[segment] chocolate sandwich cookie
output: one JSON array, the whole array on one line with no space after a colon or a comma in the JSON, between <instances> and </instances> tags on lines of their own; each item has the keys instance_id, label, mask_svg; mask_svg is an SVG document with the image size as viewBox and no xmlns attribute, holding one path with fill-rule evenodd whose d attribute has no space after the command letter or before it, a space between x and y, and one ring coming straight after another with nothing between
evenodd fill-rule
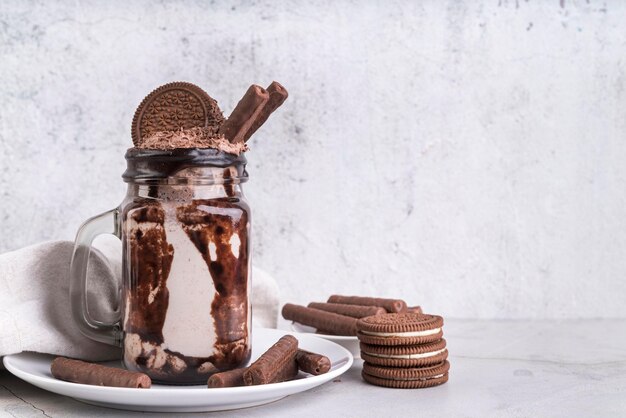
<instances>
[{"instance_id":1,"label":"chocolate sandwich cookie","mask_svg":"<svg viewBox=\"0 0 626 418\"><path fill-rule=\"evenodd\" d=\"M392 388L401 388L408 389L433 387L447 382L448 378L448 373L450 366L447 360L443 362L429 367L421 368L397 368L376 366L364 363L362 372L362 376L365 381L374 385Z\"/></svg>"},{"instance_id":2,"label":"chocolate sandwich cookie","mask_svg":"<svg viewBox=\"0 0 626 418\"><path fill-rule=\"evenodd\" d=\"M140 146L142 139L157 132L176 131L182 128L187 129L201 127L214 127L216 131L225 120L216 101L209 96L206 92L196 85L185 82L172 82L159 87L146 96L137 109L133 119L131 132L134 145Z\"/></svg>"},{"instance_id":3,"label":"chocolate sandwich cookie","mask_svg":"<svg viewBox=\"0 0 626 418\"><path fill-rule=\"evenodd\" d=\"M375 365L393 367L419 367L432 365L440 363L447 359L448 355L445 338L436 342L418 345L400 346L383 346L360 343L361 357L365 362Z\"/></svg>"},{"instance_id":4,"label":"chocolate sandwich cookie","mask_svg":"<svg viewBox=\"0 0 626 418\"><path fill-rule=\"evenodd\" d=\"M390 313L362 318L357 321L357 335L360 341L367 344L396 346L399 345L408 345L423 344L440 340L443 334L442 330L443 322L443 318L436 315L409 313Z\"/></svg>"}]
</instances>

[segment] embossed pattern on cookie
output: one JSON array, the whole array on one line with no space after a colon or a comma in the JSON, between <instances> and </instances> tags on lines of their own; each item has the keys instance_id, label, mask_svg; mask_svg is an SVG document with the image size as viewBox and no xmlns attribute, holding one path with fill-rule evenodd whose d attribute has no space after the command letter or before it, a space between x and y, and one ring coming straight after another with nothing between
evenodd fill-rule
<instances>
[{"instance_id":1,"label":"embossed pattern on cookie","mask_svg":"<svg viewBox=\"0 0 626 418\"><path fill-rule=\"evenodd\" d=\"M144 138L157 132L174 131L181 129L188 129L196 127L213 127L217 130L224 120L223 115L216 101L209 96L206 92L196 85L185 82L172 82L159 87L146 96L137 109L132 122L132 139L135 146L139 146Z\"/></svg>"}]
</instances>

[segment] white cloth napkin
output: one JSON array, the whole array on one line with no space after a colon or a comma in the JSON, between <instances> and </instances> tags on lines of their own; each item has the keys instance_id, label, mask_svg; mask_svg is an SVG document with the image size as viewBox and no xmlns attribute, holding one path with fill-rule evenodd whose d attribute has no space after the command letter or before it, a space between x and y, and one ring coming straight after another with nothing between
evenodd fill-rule
<instances>
[{"instance_id":1,"label":"white cloth napkin","mask_svg":"<svg viewBox=\"0 0 626 418\"><path fill-rule=\"evenodd\" d=\"M120 359L120 348L93 341L82 335L72 319L69 294L69 266L74 243L67 241L55 241L35 245L0 255L0 356L29 351L54 354L94 361ZM104 246L101 250L92 250L89 263L87 287L89 311L94 318L107 321L106 313L116 309L116 295L121 273L121 250ZM279 298L278 287L274 279L262 270L253 267L251 301L253 312L253 326L275 328L277 322Z\"/></svg>"}]
</instances>

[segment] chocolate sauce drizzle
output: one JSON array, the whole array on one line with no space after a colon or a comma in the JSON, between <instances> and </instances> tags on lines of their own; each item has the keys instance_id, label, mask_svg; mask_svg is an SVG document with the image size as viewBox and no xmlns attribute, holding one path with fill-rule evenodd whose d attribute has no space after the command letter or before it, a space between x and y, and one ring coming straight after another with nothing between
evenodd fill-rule
<instances>
[{"instance_id":1,"label":"chocolate sauce drizzle","mask_svg":"<svg viewBox=\"0 0 626 418\"><path fill-rule=\"evenodd\" d=\"M236 181L242 183L248 180L248 174L245 169L247 161L243 154L238 156L210 148L202 149L195 148L189 149L155 150L131 148L126 151L127 168L122 177L125 182L144 183L155 183L163 180L186 168L195 167L217 167L221 168L234 167L237 171Z\"/></svg>"}]
</instances>

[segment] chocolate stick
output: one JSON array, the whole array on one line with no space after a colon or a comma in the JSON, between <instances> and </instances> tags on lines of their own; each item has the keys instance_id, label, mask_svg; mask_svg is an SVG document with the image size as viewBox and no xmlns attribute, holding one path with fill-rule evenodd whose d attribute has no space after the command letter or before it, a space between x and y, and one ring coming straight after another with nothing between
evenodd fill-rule
<instances>
[{"instance_id":1,"label":"chocolate stick","mask_svg":"<svg viewBox=\"0 0 626 418\"><path fill-rule=\"evenodd\" d=\"M232 387L243 386L244 384L243 375L247 368L240 368L227 371L216 373L210 376L207 383L209 388Z\"/></svg>"},{"instance_id":2,"label":"chocolate stick","mask_svg":"<svg viewBox=\"0 0 626 418\"><path fill-rule=\"evenodd\" d=\"M91 385L102 386L137 388L148 388L152 385L150 377L143 373L129 371L87 362L59 357L53 360L51 367L51 373L55 378L71 382Z\"/></svg>"},{"instance_id":3,"label":"chocolate stick","mask_svg":"<svg viewBox=\"0 0 626 418\"><path fill-rule=\"evenodd\" d=\"M286 381L294 379L297 375L299 370L298 365L294 357L293 359L286 364L278 373L274 379L270 383L277 383Z\"/></svg>"},{"instance_id":4,"label":"chocolate stick","mask_svg":"<svg viewBox=\"0 0 626 418\"><path fill-rule=\"evenodd\" d=\"M220 127L219 133L224 135L227 140L232 143L244 142L247 133L263 108L265 104L269 99L269 93L264 89L257 85L250 86L229 117Z\"/></svg>"},{"instance_id":5,"label":"chocolate stick","mask_svg":"<svg viewBox=\"0 0 626 418\"><path fill-rule=\"evenodd\" d=\"M267 89L269 95L269 99L255 119L252 125L243 138L246 142L267 120L274 111L284 103L288 96L288 92L280 83L273 81Z\"/></svg>"},{"instance_id":6,"label":"chocolate stick","mask_svg":"<svg viewBox=\"0 0 626 418\"><path fill-rule=\"evenodd\" d=\"M356 325L357 319L350 317L320 310L292 304L284 304L282 311L282 316L286 319L290 320L319 329L321 329L336 333L336 335L345 335L352 336L356 335Z\"/></svg>"},{"instance_id":7,"label":"chocolate stick","mask_svg":"<svg viewBox=\"0 0 626 418\"><path fill-rule=\"evenodd\" d=\"M243 379L243 375L248 368L241 368L214 374L208 379L208 387L211 388L234 387L244 386L245 384ZM273 380L267 383L276 383L291 380L297 376L298 372L298 365L295 358L289 362L280 370Z\"/></svg>"},{"instance_id":8,"label":"chocolate stick","mask_svg":"<svg viewBox=\"0 0 626 418\"><path fill-rule=\"evenodd\" d=\"M387 313L387 312L384 308L375 306L370 306L354 305L334 303L330 303L310 302L307 307L322 310L356 318L360 318L375 315Z\"/></svg>"},{"instance_id":9,"label":"chocolate stick","mask_svg":"<svg viewBox=\"0 0 626 418\"><path fill-rule=\"evenodd\" d=\"M285 368L290 367L290 363L294 361L298 346L298 340L294 337L290 335L285 335L257 359L243 374L244 383L247 385L256 385L270 383L283 372Z\"/></svg>"},{"instance_id":10,"label":"chocolate stick","mask_svg":"<svg viewBox=\"0 0 626 418\"><path fill-rule=\"evenodd\" d=\"M300 370L313 375L318 375L326 373L331 369L331 363L328 357L318 354L299 349L296 355L296 361Z\"/></svg>"},{"instance_id":11,"label":"chocolate stick","mask_svg":"<svg viewBox=\"0 0 626 418\"><path fill-rule=\"evenodd\" d=\"M399 299L376 298L370 297L351 296L335 295L331 295L328 300L328 303L338 303L355 305L378 306L385 308L390 313L405 312L407 307L406 302Z\"/></svg>"}]
</instances>

